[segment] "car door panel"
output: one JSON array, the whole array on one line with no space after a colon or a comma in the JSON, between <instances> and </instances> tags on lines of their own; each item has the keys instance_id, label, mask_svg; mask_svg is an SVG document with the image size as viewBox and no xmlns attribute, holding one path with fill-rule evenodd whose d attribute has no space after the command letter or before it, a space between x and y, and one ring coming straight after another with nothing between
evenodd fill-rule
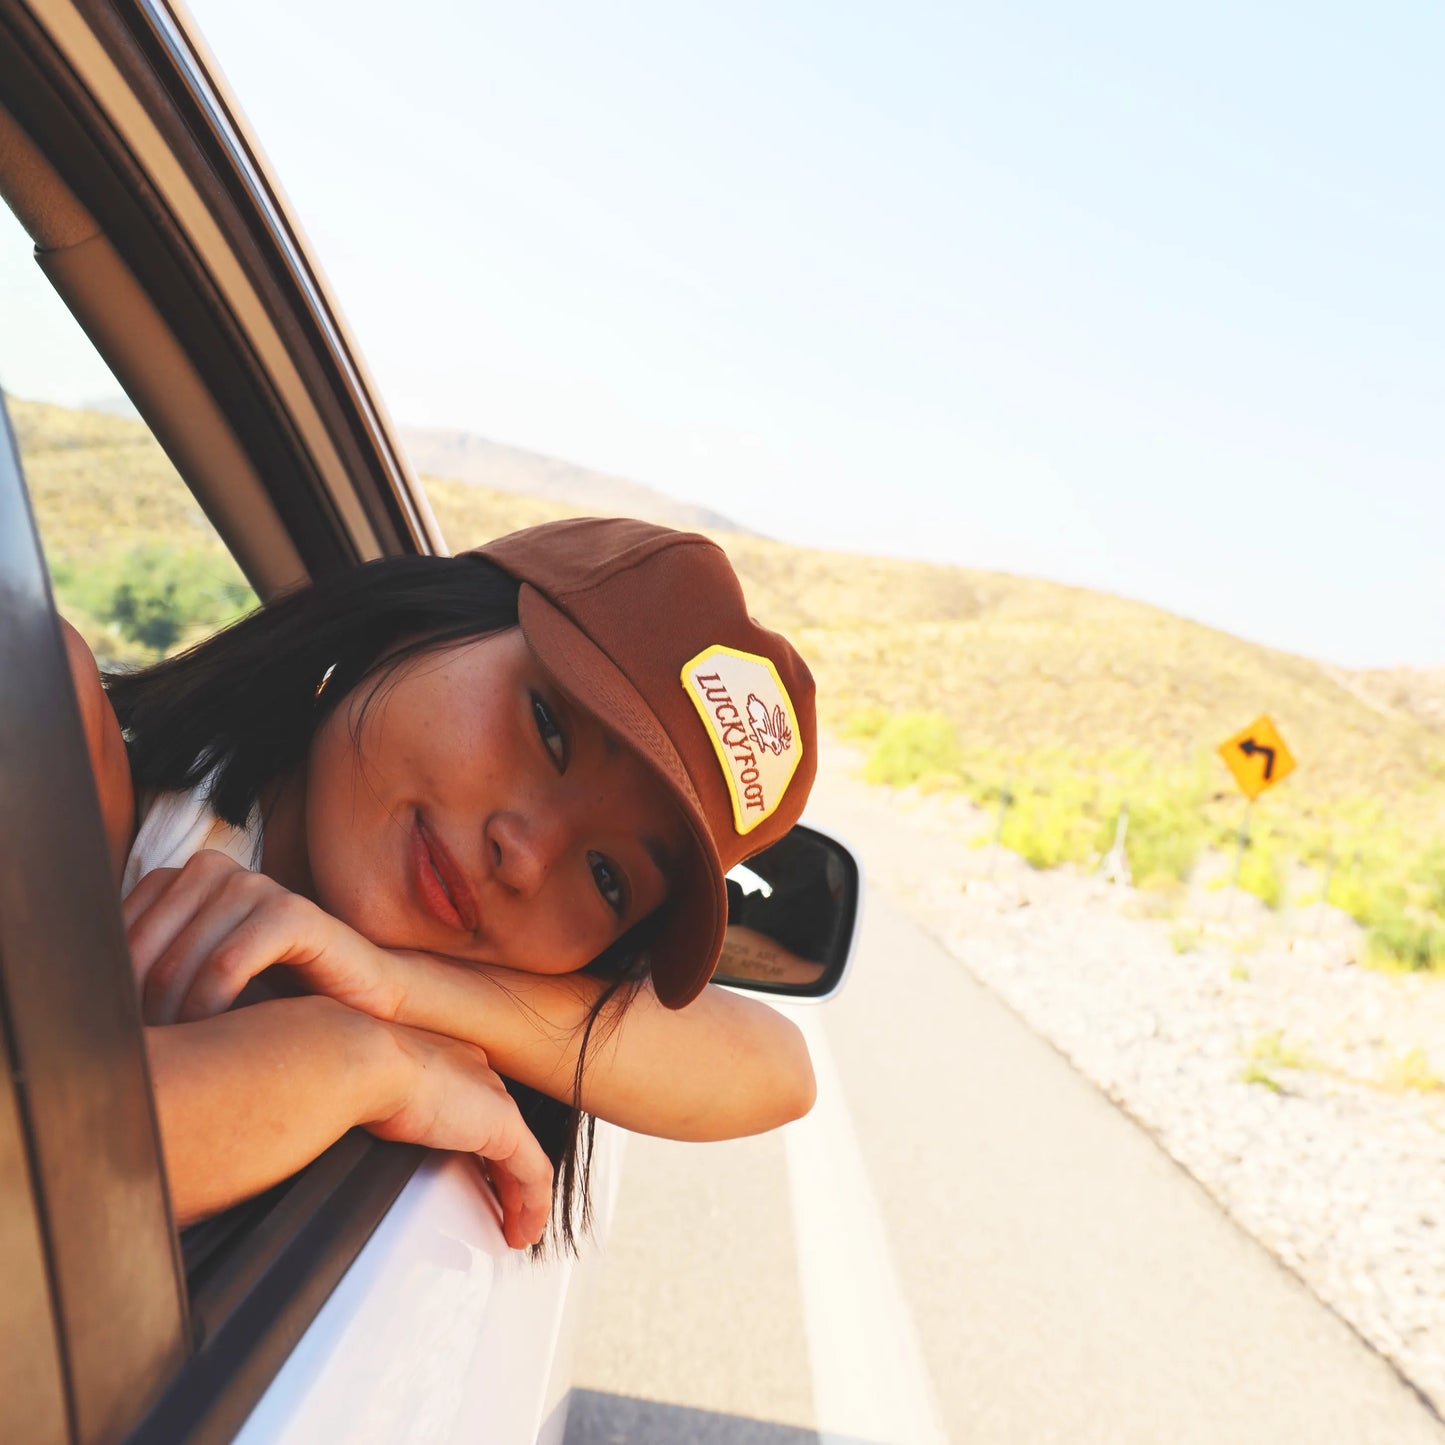
<instances>
[{"instance_id":1,"label":"car door panel","mask_svg":"<svg viewBox=\"0 0 1445 1445\"><path fill-rule=\"evenodd\" d=\"M0 677L25 682L0 688L0 983L34 1186L43 1214L54 1314L62 1333L76 1433L86 1442L116 1439L184 1359L186 1345L184 1282L160 1164L160 1149L136 997L117 909L77 906L78 900L114 897L111 864L79 714L8 420L0 439Z\"/></svg>"},{"instance_id":2,"label":"car door panel","mask_svg":"<svg viewBox=\"0 0 1445 1445\"><path fill-rule=\"evenodd\" d=\"M433 1156L419 1169L295 1349L236 1438L237 1445L308 1445L317 1440L345 1440L350 1445L454 1445L480 1441L533 1441L564 1414L569 1333L577 1324L593 1243L584 1242L582 1261L567 1257L533 1258L506 1247L493 1200L470 1157ZM601 1125L592 1179L597 1228L604 1236L611 1214L619 1132Z\"/></svg>"},{"instance_id":3,"label":"car door panel","mask_svg":"<svg viewBox=\"0 0 1445 1445\"><path fill-rule=\"evenodd\" d=\"M6 1344L0 1355L0 1395L10 1427L0 1422L0 1439L20 1438L11 1433L18 1424L30 1445L66 1445L70 1438L65 1390L42 1231L18 1096L19 1087L4 1028L0 1030L0 1176L0 1275L6 1286L0 1294L0 1337Z\"/></svg>"}]
</instances>

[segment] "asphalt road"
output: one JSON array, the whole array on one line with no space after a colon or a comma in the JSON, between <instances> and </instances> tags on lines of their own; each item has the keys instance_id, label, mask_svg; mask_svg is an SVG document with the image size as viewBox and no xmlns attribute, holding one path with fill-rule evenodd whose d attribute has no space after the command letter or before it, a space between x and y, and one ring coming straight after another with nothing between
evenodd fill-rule
<instances>
[{"instance_id":1,"label":"asphalt road","mask_svg":"<svg viewBox=\"0 0 1445 1445\"><path fill-rule=\"evenodd\" d=\"M1445 1445L1445 1427L1388 1365L1233 1223L1150 1139L874 889L855 975L844 996L826 1008L802 1011L820 1073L820 1102L808 1119L766 1137L703 1147L629 1139L618 1213L579 1358L568 1445L790 1445L821 1441L898 1445L951 1441L1141 1444ZM825 787L810 814L862 844L865 866L896 875L903 825L855 786Z\"/></svg>"}]
</instances>

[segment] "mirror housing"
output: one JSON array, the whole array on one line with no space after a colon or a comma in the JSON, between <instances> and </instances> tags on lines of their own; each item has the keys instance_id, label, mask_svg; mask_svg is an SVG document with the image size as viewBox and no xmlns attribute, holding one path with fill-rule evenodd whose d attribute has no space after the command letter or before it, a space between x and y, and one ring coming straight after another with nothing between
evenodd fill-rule
<instances>
[{"instance_id":1,"label":"mirror housing","mask_svg":"<svg viewBox=\"0 0 1445 1445\"><path fill-rule=\"evenodd\" d=\"M736 866L727 874L728 910L727 936L712 982L796 1000L823 1001L839 992L850 966L858 929L862 891L861 869L853 852L842 842L819 829L799 823L773 845Z\"/></svg>"}]
</instances>

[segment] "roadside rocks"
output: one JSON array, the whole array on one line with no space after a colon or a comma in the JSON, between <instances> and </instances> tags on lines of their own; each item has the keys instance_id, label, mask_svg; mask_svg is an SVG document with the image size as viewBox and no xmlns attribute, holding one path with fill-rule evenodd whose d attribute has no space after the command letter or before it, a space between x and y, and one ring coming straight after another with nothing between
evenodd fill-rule
<instances>
[{"instance_id":1,"label":"roadside rocks","mask_svg":"<svg viewBox=\"0 0 1445 1445\"><path fill-rule=\"evenodd\" d=\"M1036 873L1015 856L976 842L989 820L959 804L853 786L860 826L889 835L870 880L885 887L967 967L1138 1121L1253 1235L1395 1364L1438 1409L1445 1413L1445 1088L1445 979L1387 976L1353 964L1358 938L1351 929L1319 927L1306 937L1286 937L1243 905L1220 916L1146 917L1134 889L1064 872Z\"/></svg>"}]
</instances>

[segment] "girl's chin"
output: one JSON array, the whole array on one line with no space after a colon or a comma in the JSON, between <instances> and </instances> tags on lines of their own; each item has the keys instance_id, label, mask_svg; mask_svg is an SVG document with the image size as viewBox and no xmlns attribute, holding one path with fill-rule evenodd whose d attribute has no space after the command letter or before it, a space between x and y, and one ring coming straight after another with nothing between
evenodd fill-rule
<instances>
[{"instance_id":1,"label":"girl's chin","mask_svg":"<svg viewBox=\"0 0 1445 1445\"><path fill-rule=\"evenodd\" d=\"M579 972L585 968L592 961L591 957L577 962L557 964L553 962L539 963L534 960L509 962L506 966L518 972L528 973L541 976L562 976Z\"/></svg>"}]
</instances>

